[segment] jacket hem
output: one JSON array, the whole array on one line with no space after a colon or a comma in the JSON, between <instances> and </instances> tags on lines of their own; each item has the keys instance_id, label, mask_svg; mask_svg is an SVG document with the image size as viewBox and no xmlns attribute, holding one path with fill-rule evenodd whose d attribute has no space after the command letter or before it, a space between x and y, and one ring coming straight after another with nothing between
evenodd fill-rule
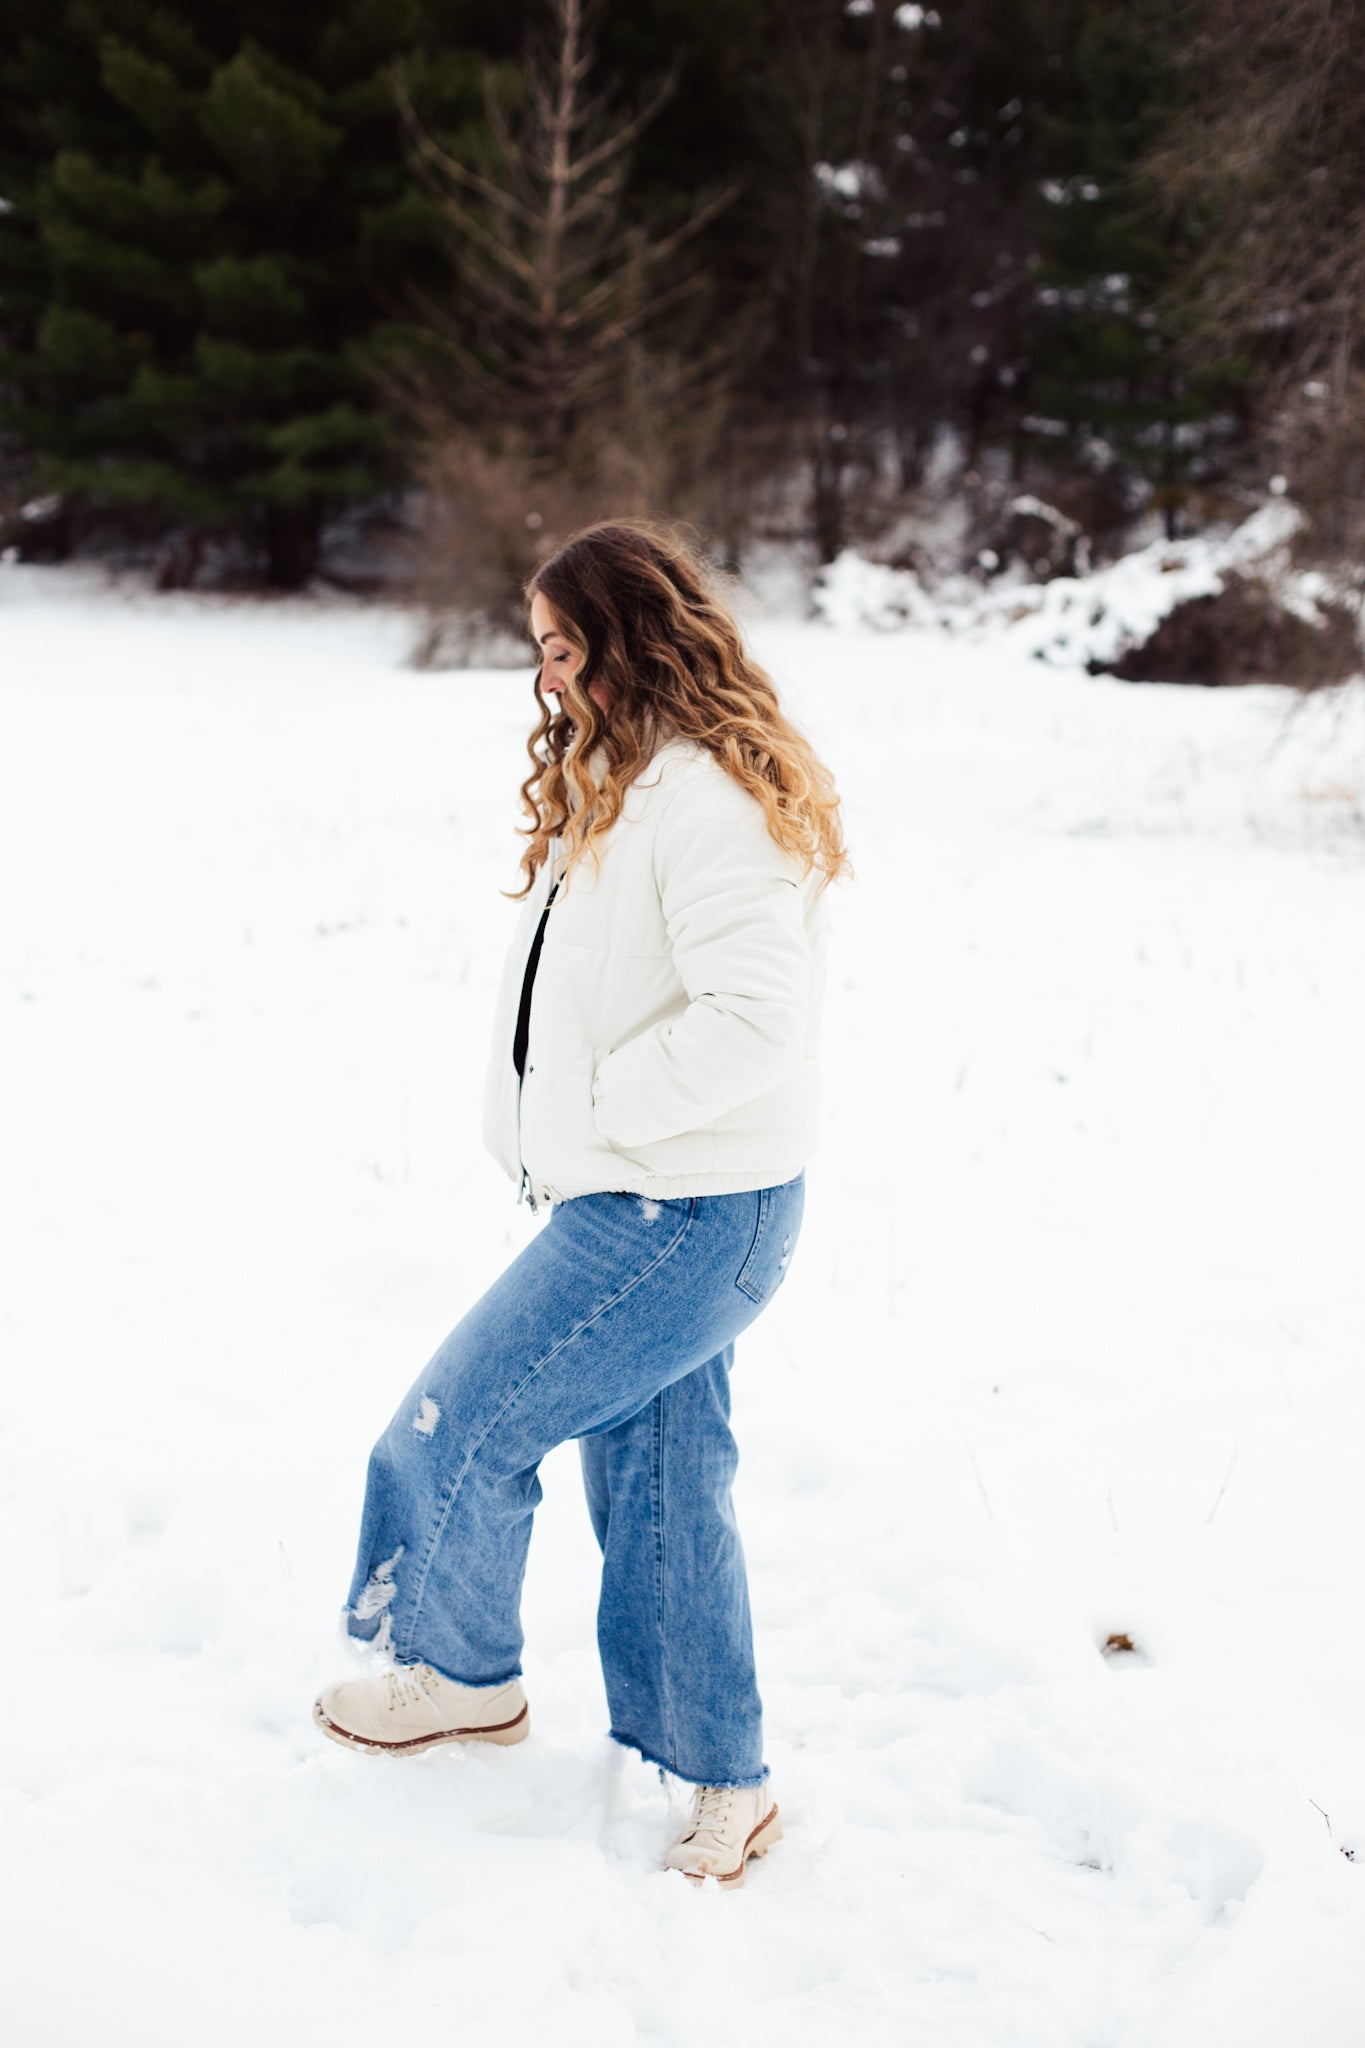
<instances>
[{"instance_id":1,"label":"jacket hem","mask_svg":"<svg viewBox=\"0 0 1365 2048\"><path fill-rule=\"evenodd\" d=\"M787 1171L738 1171L683 1175L641 1174L630 1179L613 1179L582 1186L559 1186L533 1178L532 1184L537 1200L552 1203L568 1201L592 1194L610 1192L637 1194L657 1199L671 1199L748 1192L783 1184L798 1177L805 1169L803 1165Z\"/></svg>"}]
</instances>

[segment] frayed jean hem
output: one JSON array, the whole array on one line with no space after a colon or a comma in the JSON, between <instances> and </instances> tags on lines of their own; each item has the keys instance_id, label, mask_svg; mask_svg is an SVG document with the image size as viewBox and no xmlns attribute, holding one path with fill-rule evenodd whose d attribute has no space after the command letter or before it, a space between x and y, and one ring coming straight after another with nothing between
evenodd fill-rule
<instances>
[{"instance_id":1,"label":"frayed jean hem","mask_svg":"<svg viewBox=\"0 0 1365 2048\"><path fill-rule=\"evenodd\" d=\"M413 1657L400 1661L395 1659L396 1668L401 1669L419 1663L424 1664L440 1676L469 1690L495 1690L523 1677L521 1667L517 1666L501 1678L467 1678L434 1663L430 1658Z\"/></svg>"},{"instance_id":2,"label":"frayed jean hem","mask_svg":"<svg viewBox=\"0 0 1365 2048\"><path fill-rule=\"evenodd\" d=\"M666 1762L634 1737L612 1729L608 1731L611 1740L623 1748L634 1751L644 1762L654 1765L659 1771L661 1777L671 1776L686 1784L716 1786L726 1789L753 1789L766 1782L770 1774L766 1764L758 1776L749 1776L737 1779L718 1777L694 1778L674 1763Z\"/></svg>"},{"instance_id":3,"label":"frayed jean hem","mask_svg":"<svg viewBox=\"0 0 1365 2048\"><path fill-rule=\"evenodd\" d=\"M524 1676L520 1663L501 1677L468 1678L434 1662L430 1657L412 1656L400 1659L395 1652L387 1613L373 1620L357 1617L353 1609L343 1608L340 1613L338 1630L341 1640L357 1660L372 1667L401 1669L422 1663L443 1678L472 1690L494 1690Z\"/></svg>"}]
</instances>

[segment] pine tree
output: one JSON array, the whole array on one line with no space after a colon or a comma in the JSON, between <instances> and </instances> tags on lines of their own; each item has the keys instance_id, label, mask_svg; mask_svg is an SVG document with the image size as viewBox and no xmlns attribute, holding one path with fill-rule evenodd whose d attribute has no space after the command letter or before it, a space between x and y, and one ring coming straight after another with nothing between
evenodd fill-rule
<instances>
[{"instance_id":1,"label":"pine tree","mask_svg":"<svg viewBox=\"0 0 1365 2048\"><path fill-rule=\"evenodd\" d=\"M938 7L893 0L783 0L783 30L757 88L773 255L765 403L803 453L810 482L810 526L822 557L885 523L898 492L915 491L946 428L961 447L963 480L985 516L1021 476L1075 473L1104 460L1172 513L1195 475L1212 466L1237 404L1245 367L1221 348L1195 343L1175 306L1173 287L1193 254L1185 223L1165 219L1141 170L1162 129L1183 0L1143 0L1121 11L1091 0L940 0ZM1095 494L1122 508L1129 495L1122 483Z\"/></svg>"},{"instance_id":2,"label":"pine tree","mask_svg":"<svg viewBox=\"0 0 1365 2048\"><path fill-rule=\"evenodd\" d=\"M438 145L405 92L402 101L415 155L433 190L457 267L457 290L450 306L428 305L474 407L526 422L539 461L561 463L586 417L617 408L629 345L676 317L680 303L702 287L700 272L670 270L671 260L737 196L733 188L681 203L672 194L671 219L635 225L625 209L634 147L673 92L675 80L667 76L634 112L614 109L612 89L594 85L596 8L591 0L549 0L547 38L527 53L521 109L510 116L494 89L488 100L490 143L479 159L464 161Z\"/></svg>"},{"instance_id":3,"label":"pine tree","mask_svg":"<svg viewBox=\"0 0 1365 2048\"><path fill-rule=\"evenodd\" d=\"M1038 139L1029 111L1042 61L1014 0L928 7L883 0L849 0L837 11L816 0L787 0L785 28L765 86L763 132L771 157L775 319L768 361L772 409L799 417L811 482L812 530L825 558L881 515L887 494L917 486L934 443L946 427L959 435L970 463L993 438L1005 438L1017 411L1020 335L1031 303L1032 183Z\"/></svg>"},{"instance_id":4,"label":"pine tree","mask_svg":"<svg viewBox=\"0 0 1365 2048\"><path fill-rule=\"evenodd\" d=\"M69 8L50 28L30 0L28 30L0 88L12 108L27 91L10 239L0 251L0 288L21 281L1 368L5 423L35 455L35 484L180 541L177 574L193 575L202 545L213 536L240 535L258 550L273 584L296 587L315 571L324 521L348 504L373 499L397 473L373 382L376 362L401 331L403 279L434 254L433 217L404 164L390 71L396 54L418 51L429 100L452 129L476 109L478 64L455 48L439 51L426 0L298 0L288 11L235 0L214 10L148 0Z\"/></svg>"},{"instance_id":5,"label":"pine tree","mask_svg":"<svg viewBox=\"0 0 1365 2048\"><path fill-rule=\"evenodd\" d=\"M1193 484L1215 471L1252 365L1210 334L1196 341L1178 307L1179 283L1198 254L1197 223L1163 208L1145 169L1171 127L1175 70L1189 20L1181 0L1147 0L1118 11L1097 0L1042 0L1038 24L1051 48L1066 50L1041 113L1045 176L1040 181L1036 312L1028 338L1032 369L1027 398L1045 436L1061 427L1065 439L1051 442L1052 461L1112 462L1149 486L1148 503L1174 533Z\"/></svg>"},{"instance_id":6,"label":"pine tree","mask_svg":"<svg viewBox=\"0 0 1365 2048\"><path fill-rule=\"evenodd\" d=\"M52 7L49 0L10 0L7 16L8 39L0 50L0 483L16 491L32 483L32 471L17 426L21 411L18 379L36 351L38 331L52 291L52 274L39 219L39 193L55 152L81 135L96 140L101 152L117 151L124 131L123 117L102 92L91 38L70 10Z\"/></svg>"},{"instance_id":7,"label":"pine tree","mask_svg":"<svg viewBox=\"0 0 1365 2048\"><path fill-rule=\"evenodd\" d=\"M676 91L677 69L625 90L596 61L602 10L595 0L546 0L510 93L489 73L485 145L459 154L439 146L412 98L402 97L413 154L445 227L450 268L444 289L422 296L428 341L394 369L394 404L410 421L423 510L415 580L432 618L419 660L468 659L483 627L514 632L522 622L524 580L545 548L596 517L646 513L699 517L727 538L723 424L734 350L706 330L713 299L699 239L737 196L699 171L686 189L657 185L644 208L633 176L636 150Z\"/></svg>"}]
</instances>

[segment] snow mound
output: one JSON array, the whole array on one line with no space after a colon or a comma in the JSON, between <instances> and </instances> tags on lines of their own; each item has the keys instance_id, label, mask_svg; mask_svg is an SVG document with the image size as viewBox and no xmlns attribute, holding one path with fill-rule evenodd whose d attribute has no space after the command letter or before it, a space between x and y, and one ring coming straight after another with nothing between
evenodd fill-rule
<instances>
[{"instance_id":1,"label":"snow mound","mask_svg":"<svg viewBox=\"0 0 1365 2048\"><path fill-rule=\"evenodd\" d=\"M846 549L821 572L812 597L817 617L836 631L869 627L879 631L897 630L906 626L935 627L944 623L941 604L915 573L871 561L853 549Z\"/></svg>"},{"instance_id":2,"label":"snow mound","mask_svg":"<svg viewBox=\"0 0 1365 2048\"><path fill-rule=\"evenodd\" d=\"M1323 604L1349 600L1322 572L1294 569L1289 546L1306 521L1303 512L1284 498L1262 506L1237 526L1177 541L1158 540L1084 576L1058 576L1043 584L1005 577L986 589L963 575L930 587L912 571L887 567L846 549L822 574L813 597L817 617L835 630L868 629L885 632L911 627L945 630L973 639L1003 636L1013 651L1065 668L1108 662L1147 639L1165 617L1184 601L1220 593L1229 575L1255 573L1267 583L1287 609L1316 627L1324 624Z\"/></svg>"}]
</instances>

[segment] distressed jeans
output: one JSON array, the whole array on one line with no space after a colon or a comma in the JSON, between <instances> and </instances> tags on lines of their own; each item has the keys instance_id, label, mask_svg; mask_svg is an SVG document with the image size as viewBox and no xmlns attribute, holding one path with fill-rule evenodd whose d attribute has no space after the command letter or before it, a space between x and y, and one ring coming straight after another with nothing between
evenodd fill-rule
<instances>
[{"instance_id":1,"label":"distressed jeans","mask_svg":"<svg viewBox=\"0 0 1365 2048\"><path fill-rule=\"evenodd\" d=\"M658 1199L622 1192L593 1193L556 1204L546 1224L442 1343L370 1455L358 1557L345 1617L349 1635L386 1651L398 1664L423 1661L453 1680L476 1686L500 1684L521 1672L520 1596L542 1458L557 1444L578 1439L591 1521L604 1556L597 1633L614 1738L685 1781L754 1786L766 1777L744 1558L730 1498L737 1454L729 1423L733 1341L759 1314L784 1279L800 1232L805 1173L783 1184L735 1194Z\"/></svg>"}]
</instances>

